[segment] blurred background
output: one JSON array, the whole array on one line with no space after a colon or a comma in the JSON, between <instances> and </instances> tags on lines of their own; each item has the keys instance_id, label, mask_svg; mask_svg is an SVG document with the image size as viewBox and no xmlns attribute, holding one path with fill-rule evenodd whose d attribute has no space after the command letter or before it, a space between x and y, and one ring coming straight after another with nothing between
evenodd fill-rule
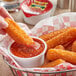
<instances>
[{"instance_id":1,"label":"blurred background","mask_svg":"<svg viewBox=\"0 0 76 76\"><path fill-rule=\"evenodd\" d=\"M23 19L23 17L22 13L20 9L20 3L24 2L22 1L24 0L0 0L0 6L4 6L6 9L7 7L7 9L11 15L12 15L15 20L15 21L20 22L21 22L25 23ZM54 7L55 6L56 6L56 9L52 16L54 16L62 13L69 12L75 12L76 10L76 5L75 4L76 0L54 0ZM29 25L29 28L32 28L34 26ZM52 1L53 1L53 0L49 0ZM57 7L56 5L57 4Z\"/></svg>"}]
</instances>

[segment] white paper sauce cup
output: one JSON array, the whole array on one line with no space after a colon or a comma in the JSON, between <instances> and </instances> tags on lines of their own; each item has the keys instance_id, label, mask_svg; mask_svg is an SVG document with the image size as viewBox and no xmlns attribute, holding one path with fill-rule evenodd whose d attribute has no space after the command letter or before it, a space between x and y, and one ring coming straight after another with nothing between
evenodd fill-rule
<instances>
[{"instance_id":1,"label":"white paper sauce cup","mask_svg":"<svg viewBox=\"0 0 76 76\"><path fill-rule=\"evenodd\" d=\"M33 57L27 58L22 58L14 55L10 50L10 48L13 43L10 44L8 48L9 53L21 66L26 68L33 67L41 66L44 62L44 58L46 50L47 50L47 46L44 40L41 39L37 37L32 37L39 40L44 44L44 50L42 51L43 52L38 55Z\"/></svg>"},{"instance_id":2,"label":"white paper sauce cup","mask_svg":"<svg viewBox=\"0 0 76 76\"><path fill-rule=\"evenodd\" d=\"M31 10L28 9L29 7L28 6L26 7L26 2L24 1L23 3L21 3L21 9L23 13L24 21L27 23L32 25L36 25L38 22L41 21L41 20L49 17L53 15L56 8L56 5L57 5L57 0L48 0L48 2L50 2L50 4L49 4L50 6L47 5L50 9L48 11L45 10L45 13L36 14L36 11L35 12L32 12ZM25 15L26 12L27 14L31 14L31 12L32 12L32 14L34 14L34 16L32 15L32 16L28 17ZM44 3L45 3L45 0L44 0ZM36 0L35 0L36 1ZM39 1L40 1L40 0ZM51 6L51 7L50 7ZM28 7L28 8L27 7ZM26 8L27 8L27 9ZM48 9L48 8L47 8ZM29 11L28 10L29 10Z\"/></svg>"}]
</instances>

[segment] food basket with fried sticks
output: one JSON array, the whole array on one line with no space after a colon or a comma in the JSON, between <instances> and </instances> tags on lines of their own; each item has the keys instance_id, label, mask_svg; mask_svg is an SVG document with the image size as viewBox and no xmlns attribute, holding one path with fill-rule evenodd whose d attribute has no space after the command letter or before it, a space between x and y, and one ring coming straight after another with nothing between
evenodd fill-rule
<instances>
[{"instance_id":1,"label":"food basket with fried sticks","mask_svg":"<svg viewBox=\"0 0 76 76\"><path fill-rule=\"evenodd\" d=\"M67 62L57 65L56 67L50 68L22 68L18 67L10 60L8 59L10 58L3 57L4 61L8 64L11 70L14 75L15 76L76 76L76 65L70 64L72 63L65 63ZM35 36L39 36L53 31L58 30L72 26L70 27L76 27L76 23L75 16L76 18L76 13L65 13L67 14L63 14L56 16L45 19L41 21L32 29L31 30L32 34L29 34Z\"/></svg>"}]
</instances>

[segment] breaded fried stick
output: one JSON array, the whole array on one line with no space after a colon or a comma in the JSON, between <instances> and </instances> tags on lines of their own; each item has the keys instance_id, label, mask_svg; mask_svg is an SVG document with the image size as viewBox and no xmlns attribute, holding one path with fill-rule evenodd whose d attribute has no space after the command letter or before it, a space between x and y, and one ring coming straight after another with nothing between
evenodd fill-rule
<instances>
[{"instance_id":1,"label":"breaded fried stick","mask_svg":"<svg viewBox=\"0 0 76 76\"><path fill-rule=\"evenodd\" d=\"M72 27L68 27L68 28L55 31L44 35L41 35L40 38L44 40L45 41L46 41L53 38L54 37L66 31Z\"/></svg>"},{"instance_id":2,"label":"breaded fried stick","mask_svg":"<svg viewBox=\"0 0 76 76\"><path fill-rule=\"evenodd\" d=\"M75 40L72 45L72 51L76 52L76 40Z\"/></svg>"},{"instance_id":3,"label":"breaded fried stick","mask_svg":"<svg viewBox=\"0 0 76 76\"><path fill-rule=\"evenodd\" d=\"M47 59L52 61L58 59L62 59L73 64L76 64L76 53L74 52L69 51L60 49L50 49L49 51L48 49L47 56L46 55Z\"/></svg>"},{"instance_id":4,"label":"breaded fried stick","mask_svg":"<svg viewBox=\"0 0 76 76\"><path fill-rule=\"evenodd\" d=\"M64 46L62 45L58 45L54 48L56 49L60 49L65 50Z\"/></svg>"},{"instance_id":5,"label":"breaded fried stick","mask_svg":"<svg viewBox=\"0 0 76 76\"><path fill-rule=\"evenodd\" d=\"M28 35L26 34L28 33L26 33L19 27L17 23L12 20L8 18L5 19L5 20L8 24L8 26L5 30L12 39L16 41L16 42L20 44L29 46L34 43L33 39Z\"/></svg>"},{"instance_id":6,"label":"breaded fried stick","mask_svg":"<svg viewBox=\"0 0 76 76\"><path fill-rule=\"evenodd\" d=\"M46 41L48 48L48 49L53 48L58 45L61 45L66 43L72 40L76 39L76 28L71 28L66 31L58 35L51 39L47 41Z\"/></svg>"},{"instance_id":7,"label":"breaded fried stick","mask_svg":"<svg viewBox=\"0 0 76 76\"><path fill-rule=\"evenodd\" d=\"M49 68L50 67L54 67L60 64L65 62L65 61L61 59L57 59L57 60L47 63L42 65L41 68L45 68L48 67Z\"/></svg>"}]
</instances>

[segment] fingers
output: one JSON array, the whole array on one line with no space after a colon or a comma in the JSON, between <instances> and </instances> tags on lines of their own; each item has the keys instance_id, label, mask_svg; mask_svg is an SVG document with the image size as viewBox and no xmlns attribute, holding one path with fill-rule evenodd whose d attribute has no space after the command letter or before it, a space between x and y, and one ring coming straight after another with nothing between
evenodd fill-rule
<instances>
[{"instance_id":1,"label":"fingers","mask_svg":"<svg viewBox=\"0 0 76 76\"><path fill-rule=\"evenodd\" d=\"M7 24L2 16L0 16L0 29L8 27L8 24Z\"/></svg>"},{"instance_id":2,"label":"fingers","mask_svg":"<svg viewBox=\"0 0 76 76\"><path fill-rule=\"evenodd\" d=\"M13 20L13 19L10 14L9 14L5 8L0 6L0 15L5 18L8 17Z\"/></svg>"},{"instance_id":3,"label":"fingers","mask_svg":"<svg viewBox=\"0 0 76 76\"><path fill-rule=\"evenodd\" d=\"M11 16L4 7L0 7L0 34L5 34L5 31L1 29L7 28L5 27L8 27L8 25L4 19L4 18L8 17L13 20L13 18Z\"/></svg>"}]
</instances>

